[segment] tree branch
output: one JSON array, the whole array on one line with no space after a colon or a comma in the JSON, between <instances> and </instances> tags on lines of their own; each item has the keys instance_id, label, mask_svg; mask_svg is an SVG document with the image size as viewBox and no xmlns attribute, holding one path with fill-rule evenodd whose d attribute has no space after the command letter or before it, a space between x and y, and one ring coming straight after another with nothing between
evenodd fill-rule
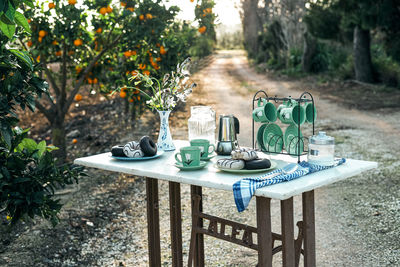
<instances>
[{"instance_id":1,"label":"tree branch","mask_svg":"<svg viewBox=\"0 0 400 267\"><path fill-rule=\"evenodd\" d=\"M45 73L50 83L50 84L54 90L57 96L58 95L60 94L60 90L57 85L55 81L53 76L48 68L47 62L44 58L42 61L42 65L43 63Z\"/></svg>"},{"instance_id":2,"label":"tree branch","mask_svg":"<svg viewBox=\"0 0 400 267\"><path fill-rule=\"evenodd\" d=\"M37 99L35 102L35 107L42 113L43 113L49 122L52 122L54 118L55 113L51 111L53 110L51 109L47 109L41 104L40 103Z\"/></svg>"},{"instance_id":3,"label":"tree branch","mask_svg":"<svg viewBox=\"0 0 400 267\"><path fill-rule=\"evenodd\" d=\"M103 54L116 45L122 36L122 34L115 39L115 40L96 55L88 65L85 70L82 74L78 81L75 85L74 89L71 92L63 108L63 113L65 114L67 113L69 108L72 103L75 96L78 92L83 82L83 81L87 75L91 70L96 62L103 56Z\"/></svg>"}]
</instances>

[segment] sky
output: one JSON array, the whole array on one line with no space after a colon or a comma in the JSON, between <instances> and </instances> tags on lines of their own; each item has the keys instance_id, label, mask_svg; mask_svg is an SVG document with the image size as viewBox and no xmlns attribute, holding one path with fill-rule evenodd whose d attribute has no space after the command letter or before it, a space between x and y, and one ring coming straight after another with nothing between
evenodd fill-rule
<instances>
[{"instance_id":1,"label":"sky","mask_svg":"<svg viewBox=\"0 0 400 267\"><path fill-rule=\"evenodd\" d=\"M239 0L215 0L216 5L213 10L218 16L218 20L216 22L227 26L231 26L235 25L240 24L240 18L238 9L234 7L239 4ZM175 5L179 7L181 11L178 16L179 19L192 21L195 17L194 12L194 8L197 1L192 2L189 0L169 0L166 4L167 6L171 5Z\"/></svg>"}]
</instances>

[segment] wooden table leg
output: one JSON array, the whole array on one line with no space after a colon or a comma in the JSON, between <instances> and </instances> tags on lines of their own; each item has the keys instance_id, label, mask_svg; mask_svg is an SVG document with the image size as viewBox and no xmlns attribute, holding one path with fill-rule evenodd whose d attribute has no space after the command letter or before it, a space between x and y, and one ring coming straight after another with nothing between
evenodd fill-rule
<instances>
[{"instance_id":1,"label":"wooden table leg","mask_svg":"<svg viewBox=\"0 0 400 267\"><path fill-rule=\"evenodd\" d=\"M159 214L158 191L158 179L146 178L146 185L147 207L147 212L148 234L148 240L149 262L149 267L161 267L161 261L160 238L159 221Z\"/></svg>"},{"instance_id":2,"label":"wooden table leg","mask_svg":"<svg viewBox=\"0 0 400 267\"><path fill-rule=\"evenodd\" d=\"M194 246L195 250L193 254L194 263L194 267L203 267L205 263L204 260L204 235L202 234L196 234L195 240L191 241L194 242ZM203 221L201 218L197 218L193 215L195 206L194 203L194 196L197 195L201 197L202 199L202 187L193 185L191 186L192 210L192 226L196 225L200 227L203 227ZM200 200L200 202L199 209L201 213L203 211L202 206L202 200Z\"/></svg>"},{"instance_id":3,"label":"wooden table leg","mask_svg":"<svg viewBox=\"0 0 400 267\"><path fill-rule=\"evenodd\" d=\"M282 251L283 267L295 267L295 261L294 238L294 229L293 206L293 197L290 198L285 200L281 200L281 218L282 240Z\"/></svg>"},{"instance_id":4,"label":"wooden table leg","mask_svg":"<svg viewBox=\"0 0 400 267\"><path fill-rule=\"evenodd\" d=\"M304 266L311 267L316 267L315 239L315 218L314 195L314 191L303 192L302 196L303 222L304 242Z\"/></svg>"},{"instance_id":5,"label":"wooden table leg","mask_svg":"<svg viewBox=\"0 0 400 267\"><path fill-rule=\"evenodd\" d=\"M173 267L183 267L182 250L182 226L181 207L181 203L180 184L175 182L169 182L169 193L170 215L171 242L172 264Z\"/></svg>"},{"instance_id":6,"label":"wooden table leg","mask_svg":"<svg viewBox=\"0 0 400 267\"><path fill-rule=\"evenodd\" d=\"M270 206L271 198L257 197L256 198L257 227L258 249L258 267L272 267L272 243L271 222L271 215Z\"/></svg>"}]
</instances>

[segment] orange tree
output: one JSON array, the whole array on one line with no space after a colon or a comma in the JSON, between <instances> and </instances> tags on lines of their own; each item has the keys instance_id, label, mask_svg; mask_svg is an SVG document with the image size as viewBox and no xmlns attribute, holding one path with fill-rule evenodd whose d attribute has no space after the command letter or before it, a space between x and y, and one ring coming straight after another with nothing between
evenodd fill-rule
<instances>
[{"instance_id":1,"label":"orange tree","mask_svg":"<svg viewBox=\"0 0 400 267\"><path fill-rule=\"evenodd\" d=\"M195 47L194 46L191 53L201 57L211 54L215 44L216 40L215 22L216 16L212 9L215 5L215 2L212 0L198 0L195 9L195 16L198 21L199 25L198 31L199 33L199 37Z\"/></svg>"},{"instance_id":2,"label":"orange tree","mask_svg":"<svg viewBox=\"0 0 400 267\"><path fill-rule=\"evenodd\" d=\"M60 157L64 159L66 155L65 132L65 118L73 101L78 101L83 98L79 92L83 85L90 85L104 92L109 92L124 84L129 76L138 71L145 74L157 75L170 70L171 66L175 66L177 60L183 59L186 55L170 48L168 36L171 32L170 26L178 10L177 7L166 8L160 1L142 0L122 0L118 6L112 6L112 0L53 0L25 11L26 15L33 18L29 21L32 29L32 34L25 42L30 48L35 59L43 65L45 75L50 85L52 97L36 103L37 108L42 112L51 124L53 144L60 147ZM131 102L143 102L136 90L120 92L120 96Z\"/></svg>"}]
</instances>

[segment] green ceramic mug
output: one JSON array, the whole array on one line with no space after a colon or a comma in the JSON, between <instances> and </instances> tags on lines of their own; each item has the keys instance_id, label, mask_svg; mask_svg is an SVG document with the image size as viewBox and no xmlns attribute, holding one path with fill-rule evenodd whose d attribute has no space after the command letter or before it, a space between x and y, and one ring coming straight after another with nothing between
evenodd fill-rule
<instances>
[{"instance_id":1,"label":"green ceramic mug","mask_svg":"<svg viewBox=\"0 0 400 267\"><path fill-rule=\"evenodd\" d=\"M317 117L317 111L315 105L312 104L312 102L307 102L304 106L306 118L306 122L311 123L315 122L315 121Z\"/></svg>"},{"instance_id":2,"label":"green ceramic mug","mask_svg":"<svg viewBox=\"0 0 400 267\"><path fill-rule=\"evenodd\" d=\"M209 155L215 151L215 147L214 144L210 144L210 141L206 139L194 139L190 141L190 145L192 146L196 146L200 148L200 153L201 159L207 159ZM211 152L210 149L210 148L212 148Z\"/></svg>"},{"instance_id":3,"label":"green ceramic mug","mask_svg":"<svg viewBox=\"0 0 400 267\"><path fill-rule=\"evenodd\" d=\"M301 105L300 105L296 102L289 102L285 105L280 105L278 109L279 110L278 115L279 119L283 122L281 123L290 124L295 124L300 125L304 123L306 119L306 115L305 108Z\"/></svg>"},{"instance_id":4,"label":"green ceramic mug","mask_svg":"<svg viewBox=\"0 0 400 267\"><path fill-rule=\"evenodd\" d=\"M185 167L200 166L200 148L195 146L189 146L187 147L182 147L179 152L175 154L175 157L176 161L180 163ZM181 159L178 158L178 154L179 155Z\"/></svg>"},{"instance_id":5,"label":"green ceramic mug","mask_svg":"<svg viewBox=\"0 0 400 267\"><path fill-rule=\"evenodd\" d=\"M254 109L252 114L253 116L254 121L263 123L268 122L275 122L277 118L277 111L275 105L271 102L267 102L265 98L260 98L258 101L258 107Z\"/></svg>"}]
</instances>

